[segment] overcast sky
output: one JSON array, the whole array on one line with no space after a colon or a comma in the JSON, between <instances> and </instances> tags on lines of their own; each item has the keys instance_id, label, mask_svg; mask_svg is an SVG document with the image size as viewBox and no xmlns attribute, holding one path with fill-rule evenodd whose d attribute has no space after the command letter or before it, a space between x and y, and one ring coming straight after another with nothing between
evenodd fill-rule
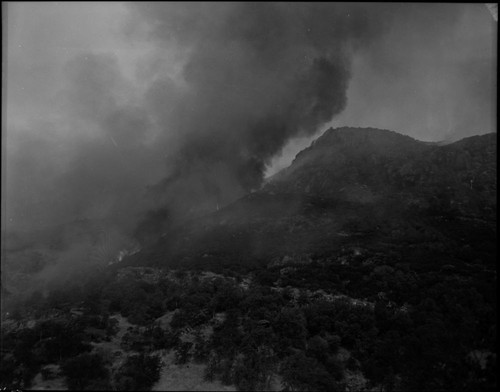
<instances>
[{"instance_id":1,"label":"overcast sky","mask_svg":"<svg viewBox=\"0 0 500 392\"><path fill-rule=\"evenodd\" d=\"M214 183L202 186L193 178L177 186L177 192L205 192L208 185L215 188L214 204L256 184L263 172L268 175L289 164L295 154L329 126L362 126L389 129L426 141L453 139L496 131L496 45L497 25L488 9L482 4L362 4L351 8L342 6L319 10L305 5L247 6L228 4L191 6L172 3L135 4L116 2L4 2L3 23L3 168L4 218L10 225L47 225L52 221L78 217L95 217L110 211L118 216L125 210L139 213L152 205L137 203L146 186L159 183L175 171L168 163L192 151L207 155L196 163L190 162L189 175L203 167L203 177ZM274 139L265 132L270 123L283 131ZM309 111L301 108L326 97L320 109ZM269 114L271 109L282 113L278 120ZM294 65L298 58L306 58L304 65ZM250 167L257 166L254 173L247 174ZM231 60L213 59L220 55ZM328 86L339 91L333 95ZM272 55L279 50L281 59Z\"/></svg>"}]
</instances>

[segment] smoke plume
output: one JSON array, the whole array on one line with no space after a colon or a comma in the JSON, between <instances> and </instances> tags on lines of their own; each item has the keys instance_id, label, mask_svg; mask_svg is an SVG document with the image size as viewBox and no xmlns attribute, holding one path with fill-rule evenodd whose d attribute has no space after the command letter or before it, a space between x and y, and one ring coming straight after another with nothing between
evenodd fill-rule
<instances>
[{"instance_id":1,"label":"smoke plume","mask_svg":"<svg viewBox=\"0 0 500 392\"><path fill-rule=\"evenodd\" d=\"M327 123L346 107L346 94L350 76L350 63L352 52L368 45L378 33L382 26L367 16L366 9L358 5L331 4L237 3L207 4L141 3L134 6L142 22L152 26L147 35L160 47L179 50L178 56L182 64L181 82L174 86L172 81L158 75L147 94L151 107L158 108L154 115L155 121L168 142L171 158L168 163L171 173L153 189L164 199L169 197L177 209L194 208L202 209L224 204L247 192L260 186L267 165L291 137L315 134L320 125ZM187 194L190 206L182 206Z\"/></svg>"},{"instance_id":2,"label":"smoke plume","mask_svg":"<svg viewBox=\"0 0 500 392\"><path fill-rule=\"evenodd\" d=\"M137 3L92 4L8 4L7 11L6 123L4 135L4 228L30 230L86 219L128 236L142 237L148 230L160 235L166 225L194 214L216 210L261 185L265 172L291 139L311 137L338 117L354 125L360 121L419 137L422 112L429 113L429 102L449 108L467 128L484 112L484 102L492 102L489 68L493 57L483 55L488 45L478 45L472 32L459 52L456 37L463 35L459 27L471 21L470 32L480 22L466 18L473 6L384 4L302 3ZM443 111L435 109L430 124L443 125ZM433 102L420 88L439 88L440 95L432 94ZM457 68L443 66L457 60Z\"/></svg>"}]
</instances>

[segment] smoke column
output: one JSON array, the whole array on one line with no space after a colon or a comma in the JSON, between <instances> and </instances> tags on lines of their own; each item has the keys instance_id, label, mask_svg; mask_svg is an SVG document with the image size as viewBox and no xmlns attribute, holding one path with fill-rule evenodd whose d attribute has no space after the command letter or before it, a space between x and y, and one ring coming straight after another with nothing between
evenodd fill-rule
<instances>
[{"instance_id":1,"label":"smoke column","mask_svg":"<svg viewBox=\"0 0 500 392\"><path fill-rule=\"evenodd\" d=\"M290 138L302 135L311 135L345 108L352 53L368 45L381 30L381 24L368 17L365 7L357 5L331 4L237 3L209 4L141 3L133 6L145 23L152 27L147 34L162 48L178 48L182 64L181 83L158 77L146 94L151 106L158 109L154 114L155 121L171 147L169 167L172 172L153 189L164 199L169 198L178 209L214 207L218 204L224 204L247 192L260 186L266 166ZM186 199L189 205L182 205Z\"/></svg>"},{"instance_id":2,"label":"smoke column","mask_svg":"<svg viewBox=\"0 0 500 392\"><path fill-rule=\"evenodd\" d=\"M4 223L9 228L29 230L81 219L100 220L100 225L131 234L138 226L147 227L148 220L160 233L163 227L154 220L169 221L216 209L259 187L266 169L291 139L312 136L337 118L350 125L380 126L419 138L424 113L432 112L433 117L425 120L429 133L460 121L463 132L479 133L469 125L484 117L485 102L492 102L490 91L496 90L488 71L493 55L483 56L489 44L481 45L474 32L482 21L474 5L439 5L311 3L142 3L9 4L7 8L6 122L4 128ZM489 21L496 25L485 6L480 6Z\"/></svg>"}]
</instances>

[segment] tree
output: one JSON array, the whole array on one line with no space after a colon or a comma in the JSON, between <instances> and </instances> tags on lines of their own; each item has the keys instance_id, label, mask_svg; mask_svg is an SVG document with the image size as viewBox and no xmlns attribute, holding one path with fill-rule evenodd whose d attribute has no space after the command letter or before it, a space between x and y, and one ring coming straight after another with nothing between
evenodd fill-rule
<instances>
[{"instance_id":1,"label":"tree","mask_svg":"<svg viewBox=\"0 0 500 392\"><path fill-rule=\"evenodd\" d=\"M176 347L175 352L176 363L179 364L184 364L188 362L190 357L190 351L194 343L190 342L182 342Z\"/></svg>"},{"instance_id":2,"label":"tree","mask_svg":"<svg viewBox=\"0 0 500 392\"><path fill-rule=\"evenodd\" d=\"M325 338L328 344L330 352L336 353L340 347L341 339L338 335L334 335L326 334Z\"/></svg>"},{"instance_id":3,"label":"tree","mask_svg":"<svg viewBox=\"0 0 500 392\"><path fill-rule=\"evenodd\" d=\"M307 350L307 354L323 363L325 362L327 357L329 346L327 341L318 335L317 335L308 340L307 345L308 346Z\"/></svg>"},{"instance_id":4,"label":"tree","mask_svg":"<svg viewBox=\"0 0 500 392\"><path fill-rule=\"evenodd\" d=\"M119 330L119 323L117 319L115 318L109 318L106 327L106 333L108 338L112 338L111 337L116 335Z\"/></svg>"},{"instance_id":5,"label":"tree","mask_svg":"<svg viewBox=\"0 0 500 392\"><path fill-rule=\"evenodd\" d=\"M3 354L0 360L1 365L0 368L0 378L2 381L2 386L7 387L8 385L12 389L17 388L21 386L17 377L16 376L18 365L17 361L15 359L12 355L8 355Z\"/></svg>"},{"instance_id":6,"label":"tree","mask_svg":"<svg viewBox=\"0 0 500 392\"><path fill-rule=\"evenodd\" d=\"M118 370L114 378L115 389L120 390L150 390L154 383L158 381L160 377L161 361L158 355L151 356L143 354L138 355L133 355L128 357L126 361Z\"/></svg>"},{"instance_id":7,"label":"tree","mask_svg":"<svg viewBox=\"0 0 500 392\"><path fill-rule=\"evenodd\" d=\"M281 365L281 374L283 378L282 382L285 390L293 390L306 391L310 390L315 391L336 391L340 390L339 386L332 377L318 361L305 355L303 351L299 352L286 358Z\"/></svg>"},{"instance_id":8,"label":"tree","mask_svg":"<svg viewBox=\"0 0 500 392\"><path fill-rule=\"evenodd\" d=\"M208 357L208 361L204 374L204 379L207 381L213 381L220 370L220 357L216 352L212 351L209 355Z\"/></svg>"},{"instance_id":9,"label":"tree","mask_svg":"<svg viewBox=\"0 0 500 392\"><path fill-rule=\"evenodd\" d=\"M209 350L208 343L199 332L195 334L194 349L194 357L195 361L200 362L204 361L208 357L209 353Z\"/></svg>"},{"instance_id":10,"label":"tree","mask_svg":"<svg viewBox=\"0 0 500 392\"><path fill-rule=\"evenodd\" d=\"M283 308L276 318L273 324L273 328L277 336L279 336L280 342L279 346L280 351L287 351L289 347L304 348L305 344L305 339L307 335L306 325L306 321L301 312L294 308Z\"/></svg>"},{"instance_id":11,"label":"tree","mask_svg":"<svg viewBox=\"0 0 500 392\"><path fill-rule=\"evenodd\" d=\"M99 355L95 354L84 353L68 360L62 365L62 372L65 377L70 390L81 390L92 389L97 385L102 386L109 386L109 373L104 364L102 359Z\"/></svg>"}]
</instances>

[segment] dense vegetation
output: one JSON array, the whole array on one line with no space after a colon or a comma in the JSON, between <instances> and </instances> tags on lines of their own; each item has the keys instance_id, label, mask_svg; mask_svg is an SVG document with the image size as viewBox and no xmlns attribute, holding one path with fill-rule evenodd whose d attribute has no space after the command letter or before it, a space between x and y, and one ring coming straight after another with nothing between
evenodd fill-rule
<instances>
[{"instance_id":1,"label":"dense vegetation","mask_svg":"<svg viewBox=\"0 0 500 392\"><path fill-rule=\"evenodd\" d=\"M179 365L194 360L206 364L206 378L237 385L241 390L268 389L272 374L281 374L283 386L295 389L328 390L344 390L346 385L345 372L362 372L371 385L380 385L386 390L465 390L490 389L496 385L495 356L496 333L493 291L495 282L485 283L481 275L465 278L454 272L432 271L421 273L407 265L374 265L353 269L348 264L336 266L315 262L288 270L282 266L253 272L254 280L248 287L241 284L242 278L205 278L197 273L160 274L157 283L145 283L143 270L131 269L129 275L119 277L111 275L92 278L93 284L80 291L67 286L31 309L40 313L59 310L59 319L40 321L33 327L18 328L3 334L2 381L12 386L28 387L32 378L44 364L59 363L70 389L148 389L159 379L159 359L153 355L155 350L173 349ZM138 326L122 336L122 348L130 353L126 362L111 375L110 368L98 352L92 351L89 342L109 339L117 330L108 312L118 312ZM57 296L74 298L82 302L83 315L74 317L65 305L53 307ZM169 311L175 312L168 327L160 327L154 319ZM338 293L341 286L344 293L359 298L362 293L376 293L361 301L354 301L348 296L328 296ZM195 332L194 342L182 341L181 336L187 330ZM360 285L342 285L337 276L349 277ZM213 325L213 334L207 338L200 331L207 325ZM485 363L473 358L476 352L484 353ZM348 351L348 359L340 359L339 350ZM278 282L274 285L267 284L274 277ZM25 303L25 311L30 312L30 303ZM362 255L358 257L357 263L363 264Z\"/></svg>"},{"instance_id":2,"label":"dense vegetation","mask_svg":"<svg viewBox=\"0 0 500 392\"><path fill-rule=\"evenodd\" d=\"M149 216L139 227L150 245L123 262L54 289L45 296L37 293L2 310L11 312L9 325L2 325L2 385L27 389L38 371L48 377L46 364L58 364L69 389L150 389L159 378L162 351L172 351L179 367L192 361L205 364L205 379L236 385L240 390L269 389L276 379L288 390L359 390L375 388L386 391L493 390L496 386L496 183L492 152L497 140L490 135L472 138L447 146L428 145L387 131L361 131L350 139L345 131L331 131L299 155L293 165L263 188L220 211L169 230L153 244L150 233L158 228L165 211ZM119 314L135 325L120 336L120 347L127 355L118 363L95 348L95 343L117 339ZM159 321L164 315L170 315L167 325Z\"/></svg>"}]
</instances>

